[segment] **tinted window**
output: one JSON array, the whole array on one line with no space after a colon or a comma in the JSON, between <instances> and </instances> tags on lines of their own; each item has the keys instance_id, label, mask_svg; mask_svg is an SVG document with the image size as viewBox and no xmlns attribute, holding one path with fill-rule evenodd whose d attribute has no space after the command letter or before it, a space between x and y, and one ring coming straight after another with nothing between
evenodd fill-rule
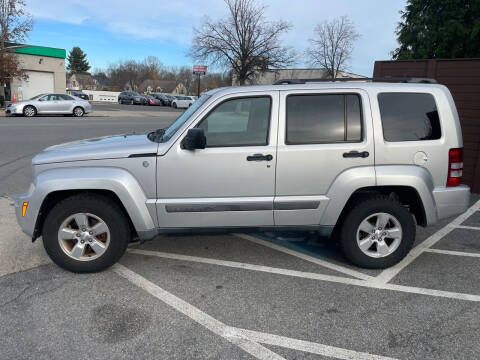
<instances>
[{"instance_id":1,"label":"tinted window","mask_svg":"<svg viewBox=\"0 0 480 360\"><path fill-rule=\"evenodd\" d=\"M388 141L401 141L432 140L441 138L441 130L439 118L435 100L431 94L413 93L383 93L378 95L381 116L383 129L384 139Z\"/></svg>"},{"instance_id":2,"label":"tinted window","mask_svg":"<svg viewBox=\"0 0 480 360\"><path fill-rule=\"evenodd\" d=\"M225 101L215 108L201 123L198 127L203 128L207 139L207 146L242 146L265 145L268 143L268 132L270 116L271 102L271 97L257 97L253 98L240 98Z\"/></svg>"},{"instance_id":3,"label":"tinted window","mask_svg":"<svg viewBox=\"0 0 480 360\"><path fill-rule=\"evenodd\" d=\"M74 100L73 98L65 94L61 94L57 96L60 97L61 100L70 100L68 101Z\"/></svg>"},{"instance_id":4,"label":"tinted window","mask_svg":"<svg viewBox=\"0 0 480 360\"><path fill-rule=\"evenodd\" d=\"M331 95L291 95L287 97L287 144L331 143L349 141L361 141L362 134L361 129L361 110L360 99L358 95L346 94L333 94Z\"/></svg>"}]
</instances>

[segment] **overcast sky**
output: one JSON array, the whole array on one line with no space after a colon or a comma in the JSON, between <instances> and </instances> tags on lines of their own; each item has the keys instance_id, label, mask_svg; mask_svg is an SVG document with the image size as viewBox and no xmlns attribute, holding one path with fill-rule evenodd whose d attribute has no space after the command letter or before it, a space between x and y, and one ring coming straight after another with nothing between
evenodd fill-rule
<instances>
[{"instance_id":1,"label":"overcast sky","mask_svg":"<svg viewBox=\"0 0 480 360\"><path fill-rule=\"evenodd\" d=\"M35 19L34 29L26 43L30 44L64 48L68 51L74 46L80 46L87 54L92 68L104 68L118 60L133 59L139 60L151 55L159 57L165 65L192 65L194 61L186 56L192 37L192 27L201 23L204 17L218 18L227 14L223 0L172 0L168 1L100 0L27 0L28 7ZM294 48L300 56L297 67L308 66L302 55L317 23L337 17L347 15L353 20L361 37L356 43L350 67L351 72L369 76L373 74L373 64L375 60L390 59L390 52L397 47L395 30L400 18L399 11L405 8L407 0L257 0L268 6L265 15L268 20L285 20L290 22L294 28L284 37L284 42Z\"/></svg>"}]
</instances>

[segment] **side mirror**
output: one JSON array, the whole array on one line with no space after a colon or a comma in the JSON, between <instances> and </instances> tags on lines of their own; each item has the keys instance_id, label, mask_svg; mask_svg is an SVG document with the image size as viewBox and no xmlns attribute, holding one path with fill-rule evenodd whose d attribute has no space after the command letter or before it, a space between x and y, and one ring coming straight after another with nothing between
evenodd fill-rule
<instances>
[{"instance_id":1,"label":"side mirror","mask_svg":"<svg viewBox=\"0 0 480 360\"><path fill-rule=\"evenodd\" d=\"M182 150L183 149L190 150L201 149L205 149L206 145L206 138L204 132L204 130L200 128L192 128L194 129L189 129L186 135L183 139L181 143Z\"/></svg>"}]
</instances>

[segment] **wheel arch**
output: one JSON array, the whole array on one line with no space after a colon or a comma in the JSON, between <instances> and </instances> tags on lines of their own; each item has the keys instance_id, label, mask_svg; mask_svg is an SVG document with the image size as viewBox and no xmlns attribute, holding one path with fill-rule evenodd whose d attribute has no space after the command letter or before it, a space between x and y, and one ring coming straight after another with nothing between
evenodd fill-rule
<instances>
[{"instance_id":1,"label":"wheel arch","mask_svg":"<svg viewBox=\"0 0 480 360\"><path fill-rule=\"evenodd\" d=\"M121 210L128 220L129 226L134 237L138 236L136 229L125 207L117 195L112 190L86 189L77 189L73 190L60 190L49 193L45 198L40 207L32 237L33 241L42 234L45 219L54 206L61 201L70 197L83 194L91 194L103 196L115 203Z\"/></svg>"},{"instance_id":2,"label":"wheel arch","mask_svg":"<svg viewBox=\"0 0 480 360\"><path fill-rule=\"evenodd\" d=\"M419 226L427 226L427 218L426 211L419 193L413 186L372 186L358 189L353 193L352 193L339 216L337 224L340 224L342 220L357 202L365 199L369 199L377 195L382 195L390 197L398 201L403 205L409 208Z\"/></svg>"},{"instance_id":3,"label":"wheel arch","mask_svg":"<svg viewBox=\"0 0 480 360\"><path fill-rule=\"evenodd\" d=\"M321 225L335 225L340 222L342 216L354 200L361 196L369 196L376 194L393 196L404 205L408 206L414 214L418 224L424 226L434 224L438 219L436 204L433 195L434 185L430 174L424 167L396 165L394 166L381 166L350 169L339 175L327 193L329 201L321 219Z\"/></svg>"},{"instance_id":4,"label":"wheel arch","mask_svg":"<svg viewBox=\"0 0 480 360\"><path fill-rule=\"evenodd\" d=\"M39 174L36 179L35 190L32 197L32 215L35 219L32 237L34 239L40 235L46 215L55 204L67 197L81 193L93 193L108 197L123 209L131 225L141 239L149 239L155 235L157 224L155 204L148 206L149 201L140 185L132 175L124 170L116 168L62 168L49 170Z\"/></svg>"}]
</instances>

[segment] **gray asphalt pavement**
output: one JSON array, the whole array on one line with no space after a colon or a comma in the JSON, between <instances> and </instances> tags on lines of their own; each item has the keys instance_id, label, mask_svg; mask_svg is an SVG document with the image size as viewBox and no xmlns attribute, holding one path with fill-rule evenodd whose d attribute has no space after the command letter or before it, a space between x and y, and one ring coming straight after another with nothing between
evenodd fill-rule
<instances>
[{"instance_id":1,"label":"gray asphalt pavement","mask_svg":"<svg viewBox=\"0 0 480 360\"><path fill-rule=\"evenodd\" d=\"M26 189L31 179L30 161L33 155L47 146L77 139L129 132L144 132L166 126L178 116L176 112L159 110L159 117L89 117L80 119L67 117L17 118L0 118L0 196L0 269L0 359L153 359L388 359L477 359L480 352L480 209L478 195L472 198L472 208L463 218L446 220L428 229L419 228L413 256L389 272L358 269L348 264L331 241L297 234L234 234L165 236L141 245L134 243L116 267L98 274L78 275L61 270L47 259L40 240L33 244L16 226L9 196ZM392 280L381 281L391 274Z\"/></svg>"}]
</instances>

